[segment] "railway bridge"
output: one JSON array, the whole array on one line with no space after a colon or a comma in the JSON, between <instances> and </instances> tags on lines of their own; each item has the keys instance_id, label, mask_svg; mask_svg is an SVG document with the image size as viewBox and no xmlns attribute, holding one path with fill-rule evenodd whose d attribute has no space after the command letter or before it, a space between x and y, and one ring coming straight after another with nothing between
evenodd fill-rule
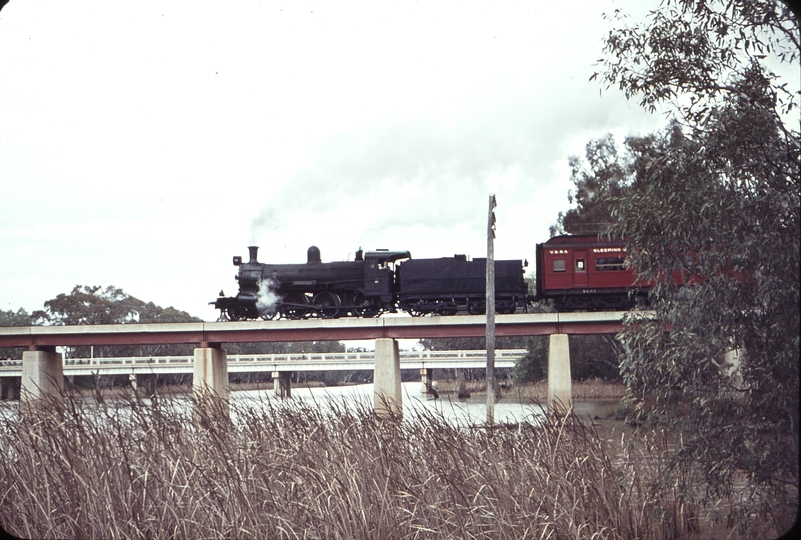
<instances>
[{"instance_id":1,"label":"railway bridge","mask_svg":"<svg viewBox=\"0 0 801 540\"><path fill-rule=\"evenodd\" d=\"M445 317L399 317L220 322L62 326L0 327L0 347L24 347L21 370L21 410L43 397L60 393L64 372L63 356L55 350L60 346L167 344L196 344L193 360L193 388L196 396L216 396L227 401L229 361L223 346L227 343L344 340L376 340L373 360L375 394L374 407L377 413L386 414L390 409L401 410L401 358L397 340L450 337L484 337L486 330L486 318L483 314ZM549 335L548 409L558 402L565 406L572 404L568 334L613 334L621 330L625 312L595 312L591 313L544 313L497 315L494 320L496 337Z\"/></svg>"}]
</instances>

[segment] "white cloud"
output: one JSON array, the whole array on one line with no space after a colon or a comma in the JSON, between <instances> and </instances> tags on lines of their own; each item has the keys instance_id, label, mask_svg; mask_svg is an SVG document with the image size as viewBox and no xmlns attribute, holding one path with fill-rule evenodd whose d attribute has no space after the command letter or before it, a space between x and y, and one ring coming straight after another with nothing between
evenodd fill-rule
<instances>
[{"instance_id":1,"label":"white cloud","mask_svg":"<svg viewBox=\"0 0 801 540\"><path fill-rule=\"evenodd\" d=\"M40 309L44 301L79 284L113 284L142 299L176 307L211 320L216 314L206 305L221 288L234 293L232 254L245 254L248 243L261 244L260 260L303 262L308 245L318 244L325 260L345 259L358 248L410 249L414 256L484 255L487 195L498 194L498 257L533 259L534 244L547 238L547 227L566 206L569 183L567 156L581 152L587 140L610 131L623 134L649 132L662 123L614 93L599 96L597 84L587 82L606 30L599 13L623 4L616 1L537 5L515 2L370 3L245 1L227 4L162 0L125 4L88 0L65 3L32 0L8 3L0 14L0 166L0 261L0 309Z\"/></svg>"}]
</instances>

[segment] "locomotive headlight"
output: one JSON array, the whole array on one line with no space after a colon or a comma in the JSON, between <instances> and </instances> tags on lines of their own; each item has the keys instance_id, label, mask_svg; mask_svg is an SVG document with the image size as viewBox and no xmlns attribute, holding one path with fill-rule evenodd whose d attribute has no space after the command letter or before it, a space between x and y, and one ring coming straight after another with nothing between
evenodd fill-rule
<instances>
[{"instance_id":1,"label":"locomotive headlight","mask_svg":"<svg viewBox=\"0 0 801 540\"><path fill-rule=\"evenodd\" d=\"M236 266L240 266L242 263L242 257L240 256L234 256L233 259L233 265Z\"/></svg>"}]
</instances>

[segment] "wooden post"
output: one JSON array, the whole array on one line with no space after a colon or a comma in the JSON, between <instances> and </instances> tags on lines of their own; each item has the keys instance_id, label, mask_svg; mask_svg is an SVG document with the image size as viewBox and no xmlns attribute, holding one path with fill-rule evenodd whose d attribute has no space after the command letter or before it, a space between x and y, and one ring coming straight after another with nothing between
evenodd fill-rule
<instances>
[{"instance_id":1,"label":"wooden post","mask_svg":"<svg viewBox=\"0 0 801 540\"><path fill-rule=\"evenodd\" d=\"M487 392L487 425L491 426L494 422L494 414L495 394L494 390L495 382L495 281L494 254L495 220L494 209L497 205L494 193L489 198L487 238L486 281L486 341L487 361L486 370Z\"/></svg>"}]
</instances>

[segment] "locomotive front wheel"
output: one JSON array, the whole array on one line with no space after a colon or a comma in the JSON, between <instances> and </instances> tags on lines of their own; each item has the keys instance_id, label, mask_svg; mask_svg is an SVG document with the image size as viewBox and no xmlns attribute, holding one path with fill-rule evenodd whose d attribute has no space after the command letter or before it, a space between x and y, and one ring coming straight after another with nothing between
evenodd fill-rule
<instances>
[{"instance_id":1,"label":"locomotive front wheel","mask_svg":"<svg viewBox=\"0 0 801 540\"><path fill-rule=\"evenodd\" d=\"M237 305L229 305L224 312L225 318L229 321L239 321L243 314L242 309Z\"/></svg>"},{"instance_id":2,"label":"locomotive front wheel","mask_svg":"<svg viewBox=\"0 0 801 540\"><path fill-rule=\"evenodd\" d=\"M324 291L316 295L313 300L313 304L318 310L321 316L325 318L334 318L338 316L340 312L341 299L337 294L329 291Z\"/></svg>"}]
</instances>

